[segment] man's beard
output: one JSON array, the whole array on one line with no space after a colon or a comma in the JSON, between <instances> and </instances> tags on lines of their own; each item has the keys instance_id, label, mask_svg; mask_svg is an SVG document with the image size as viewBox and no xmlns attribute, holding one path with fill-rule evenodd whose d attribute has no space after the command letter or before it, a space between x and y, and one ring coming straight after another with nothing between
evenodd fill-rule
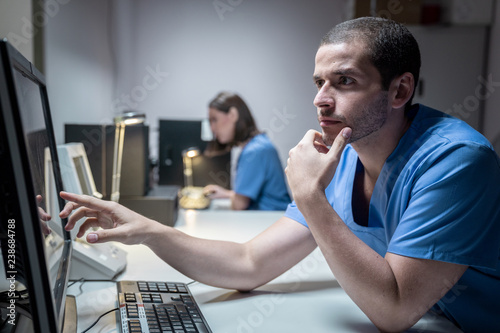
<instances>
[{"instance_id":1,"label":"man's beard","mask_svg":"<svg viewBox=\"0 0 500 333\"><path fill-rule=\"evenodd\" d=\"M339 120L352 129L352 133L348 143L355 142L367 137L381 128L386 121L388 112L388 92L382 91L375 100L361 109L361 112L357 112L351 116L349 121L344 117L339 117ZM332 145L336 137L329 133L323 132L323 140L325 144L329 146ZM323 113L324 116L329 116L325 113Z\"/></svg>"}]
</instances>

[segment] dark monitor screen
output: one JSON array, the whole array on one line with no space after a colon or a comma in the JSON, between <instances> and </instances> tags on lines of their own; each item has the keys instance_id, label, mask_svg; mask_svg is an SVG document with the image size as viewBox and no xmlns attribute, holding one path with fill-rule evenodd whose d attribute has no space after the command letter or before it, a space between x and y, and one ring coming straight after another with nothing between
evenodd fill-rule
<instances>
[{"instance_id":1,"label":"dark monitor screen","mask_svg":"<svg viewBox=\"0 0 500 333\"><path fill-rule=\"evenodd\" d=\"M2 190L0 194L0 228L1 234L0 243L4 271L9 282L6 290L1 294L3 329L13 331L20 324L24 317L30 318L24 331L45 332L62 332L71 252L71 240L69 234L57 228L58 232L54 232L51 227L55 223L59 226L67 221L47 218L45 200L48 172L52 171L58 192L63 188L59 171L57 154L44 77L19 53L4 39L0 44L0 169L1 173L0 186ZM46 153L50 155L53 167L49 170L45 170ZM60 199L60 207L65 203Z\"/></svg>"},{"instance_id":2,"label":"dark monitor screen","mask_svg":"<svg viewBox=\"0 0 500 333\"><path fill-rule=\"evenodd\" d=\"M182 151L189 148L196 147L202 152L206 149L208 142L202 139L202 120L178 120L160 119L159 124L159 185L171 185L186 186L184 178ZM205 186L209 184L216 184L226 188L230 188L230 171L231 157L230 152L212 157L200 155L193 159L193 186Z\"/></svg>"}]
</instances>

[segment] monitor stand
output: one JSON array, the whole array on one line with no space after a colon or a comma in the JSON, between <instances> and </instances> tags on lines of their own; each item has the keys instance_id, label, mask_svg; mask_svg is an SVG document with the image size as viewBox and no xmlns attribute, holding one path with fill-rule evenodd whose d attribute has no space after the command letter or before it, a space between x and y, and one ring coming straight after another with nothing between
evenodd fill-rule
<instances>
[{"instance_id":1,"label":"monitor stand","mask_svg":"<svg viewBox=\"0 0 500 333\"><path fill-rule=\"evenodd\" d=\"M69 296L66 296L65 311L64 320L63 333L76 333L77 331L77 316L76 297L71 295L67 295Z\"/></svg>"}]
</instances>

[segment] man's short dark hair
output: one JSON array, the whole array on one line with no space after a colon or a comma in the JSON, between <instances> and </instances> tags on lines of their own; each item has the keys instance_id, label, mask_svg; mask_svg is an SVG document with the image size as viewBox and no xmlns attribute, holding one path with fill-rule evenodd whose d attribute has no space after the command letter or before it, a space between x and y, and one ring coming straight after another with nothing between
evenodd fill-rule
<instances>
[{"instance_id":1,"label":"man's short dark hair","mask_svg":"<svg viewBox=\"0 0 500 333\"><path fill-rule=\"evenodd\" d=\"M403 73L408 72L413 75L415 82L415 89L418 82L421 63L420 53L418 44L411 32L403 25L394 21L377 17L363 17L340 23L333 28L322 38L320 46L348 42L361 39L367 47L368 55L372 63L378 70L382 78L382 86L384 90L388 90L392 80ZM406 109L410 107L413 97L413 93L411 98L406 105Z\"/></svg>"}]
</instances>

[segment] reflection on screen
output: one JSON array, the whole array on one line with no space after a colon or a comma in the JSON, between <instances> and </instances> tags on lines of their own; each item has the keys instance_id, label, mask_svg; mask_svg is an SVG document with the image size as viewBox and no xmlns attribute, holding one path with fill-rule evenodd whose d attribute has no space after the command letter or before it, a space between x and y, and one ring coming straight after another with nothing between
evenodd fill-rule
<instances>
[{"instance_id":1,"label":"reflection on screen","mask_svg":"<svg viewBox=\"0 0 500 333\"><path fill-rule=\"evenodd\" d=\"M20 107L26 143L31 174L33 181L34 192L37 196L39 219L45 243L45 252L48 269L50 273L50 281L53 292L57 282L57 271L62 258L63 238L59 235L51 230L48 221L46 202L44 197L45 193L45 177L46 173L44 169L45 161L44 156L45 152L45 148L49 146L49 140L47 130L45 126L44 112L42 104L42 98L39 86L34 82L16 70L15 75L16 88L19 99Z\"/></svg>"},{"instance_id":2,"label":"reflection on screen","mask_svg":"<svg viewBox=\"0 0 500 333\"><path fill-rule=\"evenodd\" d=\"M93 192L88 177L88 173L86 170L83 158L82 156L78 156L73 158L74 163L83 194L89 195L93 195Z\"/></svg>"}]
</instances>

